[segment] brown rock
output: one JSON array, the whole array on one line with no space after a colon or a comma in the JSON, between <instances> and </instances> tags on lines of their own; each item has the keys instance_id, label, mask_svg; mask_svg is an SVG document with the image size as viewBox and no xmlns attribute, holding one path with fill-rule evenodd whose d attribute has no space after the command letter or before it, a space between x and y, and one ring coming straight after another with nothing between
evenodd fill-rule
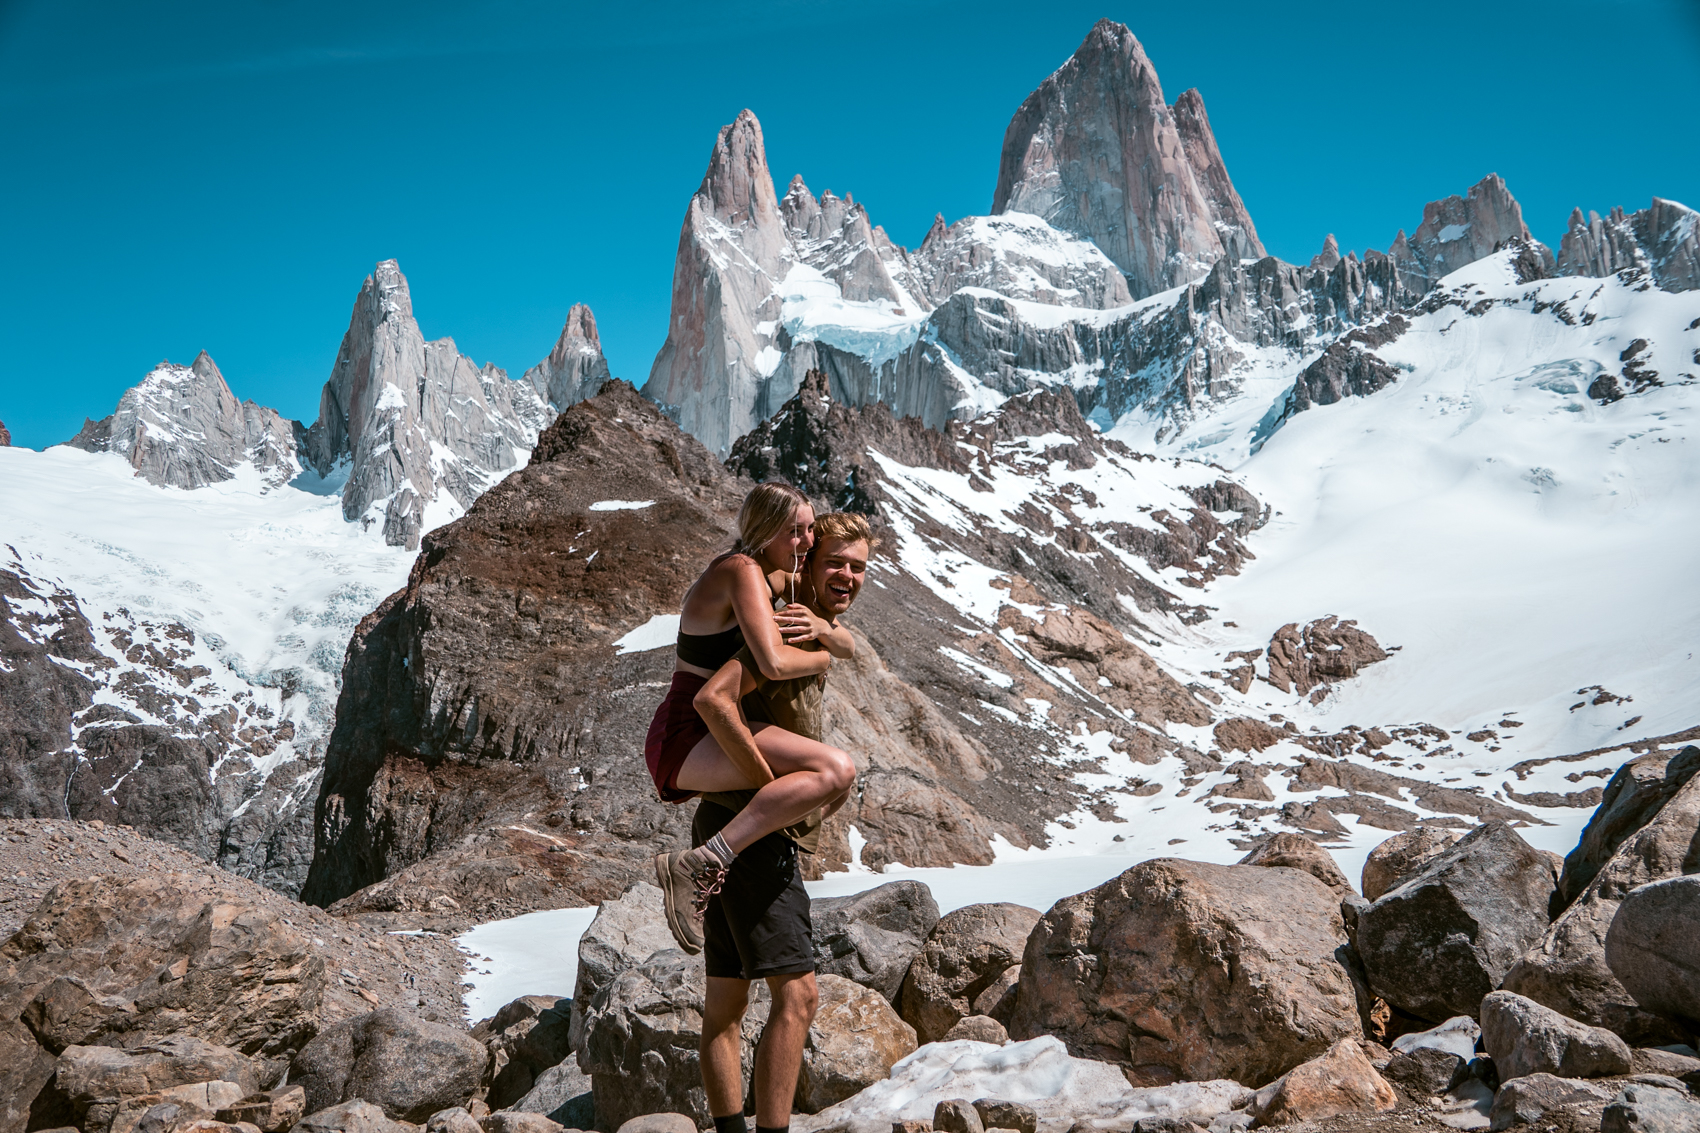
<instances>
[{"instance_id":1,"label":"brown rock","mask_svg":"<svg viewBox=\"0 0 1700 1133\"><path fill-rule=\"evenodd\" d=\"M812 1113L833 1105L888 1077L893 1064L916 1050L915 1031L901 1019L883 996L847 978L827 974L818 976L819 1008L805 1040L803 1063L798 1083L796 1104L803 1112Z\"/></svg>"},{"instance_id":2,"label":"brown rock","mask_svg":"<svg viewBox=\"0 0 1700 1133\"><path fill-rule=\"evenodd\" d=\"M1340 1039L1362 1035L1357 988L1338 955L1347 943L1336 894L1312 875L1295 870L1221 866L1171 859L1144 862L1092 891L1059 901L1034 929L1024 955L1018 1002L1009 1029L1017 1040L1055 1033L1076 1057L1121 1063L1137 1085L1229 1078L1252 1084L1267 1083Z\"/></svg>"},{"instance_id":3,"label":"brown rock","mask_svg":"<svg viewBox=\"0 0 1700 1133\"><path fill-rule=\"evenodd\" d=\"M1016 963L1003 972L976 997L971 1005L971 1010L974 1015L988 1016L1006 1026L1015 1008L1021 965Z\"/></svg>"},{"instance_id":4,"label":"brown rock","mask_svg":"<svg viewBox=\"0 0 1700 1133\"><path fill-rule=\"evenodd\" d=\"M942 1041L970 1040L1001 1045L1008 1042L1009 1036L1003 1024L986 1015L969 1015L961 1019L943 1036Z\"/></svg>"},{"instance_id":5,"label":"brown rock","mask_svg":"<svg viewBox=\"0 0 1700 1133\"><path fill-rule=\"evenodd\" d=\"M1631 1071L1631 1051L1622 1039L1608 1030L1579 1023L1516 993L1497 990L1483 999L1480 1010L1483 1043L1502 1082L1533 1073L1546 1072L1569 1078L1589 1078L1625 1074Z\"/></svg>"},{"instance_id":6,"label":"brown rock","mask_svg":"<svg viewBox=\"0 0 1700 1133\"><path fill-rule=\"evenodd\" d=\"M490 1114L478 1123L485 1133L561 1133L564 1127L542 1114L529 1112L498 1111Z\"/></svg>"},{"instance_id":7,"label":"brown rock","mask_svg":"<svg viewBox=\"0 0 1700 1133\"><path fill-rule=\"evenodd\" d=\"M1379 1069L1387 1080L1401 1087L1415 1099L1442 1095L1467 1076L1467 1062L1454 1053L1430 1048L1419 1048L1411 1051L1392 1054Z\"/></svg>"},{"instance_id":8,"label":"brown rock","mask_svg":"<svg viewBox=\"0 0 1700 1133\"><path fill-rule=\"evenodd\" d=\"M355 1099L364 1099L381 1107L386 1114L403 1121L423 1121L435 1112L466 1100L478 1086L490 1056L483 1045L462 1030L424 1020L397 1008L385 1008L330 1026L302 1048L290 1065L290 1081L304 1087L308 1109L317 1110Z\"/></svg>"},{"instance_id":9,"label":"brown rock","mask_svg":"<svg viewBox=\"0 0 1700 1133\"><path fill-rule=\"evenodd\" d=\"M1607 933L1605 954L1612 972L1642 1008L1673 1018L1700 1021L1700 875L1688 874L1642 885L1624 896Z\"/></svg>"},{"instance_id":10,"label":"brown rock","mask_svg":"<svg viewBox=\"0 0 1700 1133\"><path fill-rule=\"evenodd\" d=\"M482 1127L467 1109L458 1106L441 1110L429 1117L424 1124L425 1133L482 1133Z\"/></svg>"},{"instance_id":11,"label":"brown rock","mask_svg":"<svg viewBox=\"0 0 1700 1133\"><path fill-rule=\"evenodd\" d=\"M1394 835L1383 841L1370 851L1362 871L1362 894L1372 902L1420 872L1424 866L1463 836L1460 832L1431 826L1425 826Z\"/></svg>"},{"instance_id":12,"label":"brown rock","mask_svg":"<svg viewBox=\"0 0 1700 1133\"><path fill-rule=\"evenodd\" d=\"M1299 834L1282 831L1270 836L1241 859L1237 864L1298 869L1310 874L1338 893L1352 893L1352 886L1330 854L1315 842Z\"/></svg>"},{"instance_id":13,"label":"brown rock","mask_svg":"<svg viewBox=\"0 0 1700 1133\"><path fill-rule=\"evenodd\" d=\"M239 1091L237 1099L254 1092L258 1083L253 1062L238 1051L185 1035L176 1035L131 1049L75 1046L66 1048L56 1067L57 1087L81 1107L101 1099L154 1093L171 1087L217 1080L233 1084Z\"/></svg>"},{"instance_id":14,"label":"brown rock","mask_svg":"<svg viewBox=\"0 0 1700 1133\"><path fill-rule=\"evenodd\" d=\"M1490 1113L1490 1129L1498 1131L1536 1122L1553 1115L1553 1111L1570 1106L1608 1101L1611 1096L1609 1092L1586 1082L1556 1076L1550 1073L1538 1072L1507 1081L1496 1091Z\"/></svg>"},{"instance_id":15,"label":"brown rock","mask_svg":"<svg viewBox=\"0 0 1700 1133\"><path fill-rule=\"evenodd\" d=\"M1262 751L1290 737L1290 733L1276 725L1244 717L1234 717L1218 723L1212 733L1218 745L1225 751L1238 751L1255 752Z\"/></svg>"},{"instance_id":16,"label":"brown rock","mask_svg":"<svg viewBox=\"0 0 1700 1133\"><path fill-rule=\"evenodd\" d=\"M667 1112L641 1115L623 1122L618 1128L617 1133L696 1133L697 1127L685 1114Z\"/></svg>"},{"instance_id":17,"label":"brown rock","mask_svg":"<svg viewBox=\"0 0 1700 1133\"><path fill-rule=\"evenodd\" d=\"M417 1126L395 1121L386 1116L382 1109L366 1100L354 1099L310 1114L294 1127L289 1133L417 1133Z\"/></svg>"},{"instance_id":18,"label":"brown rock","mask_svg":"<svg viewBox=\"0 0 1700 1133\"><path fill-rule=\"evenodd\" d=\"M1566 906L1578 899L1622 843L1647 825L1670 798L1700 770L1700 747L1690 746L1677 750L1659 750L1645 753L1623 764L1612 776L1575 849L1565 859L1560 885L1561 899Z\"/></svg>"},{"instance_id":19,"label":"brown rock","mask_svg":"<svg viewBox=\"0 0 1700 1133\"><path fill-rule=\"evenodd\" d=\"M1249 1110L1260 1124L1274 1126L1348 1114L1369 1114L1394 1110L1398 1099L1393 1090L1369 1062L1354 1040L1344 1039L1332 1045L1324 1054L1293 1069L1281 1078L1259 1090Z\"/></svg>"},{"instance_id":20,"label":"brown rock","mask_svg":"<svg viewBox=\"0 0 1700 1133\"><path fill-rule=\"evenodd\" d=\"M913 959L898 1000L904 1020L914 1027L919 1042L939 1041L958 1020L971 1013L973 1001L1010 967L1020 962L1031 931L1040 918L1038 911L1008 903L969 905L942 917L918 955Z\"/></svg>"},{"instance_id":21,"label":"brown rock","mask_svg":"<svg viewBox=\"0 0 1700 1133\"><path fill-rule=\"evenodd\" d=\"M986 1129L1009 1129L1021 1133L1037 1133L1038 1119L1035 1109L1022 1103L989 1098L974 1100L973 1105Z\"/></svg>"},{"instance_id":22,"label":"brown rock","mask_svg":"<svg viewBox=\"0 0 1700 1133\"><path fill-rule=\"evenodd\" d=\"M218 1119L230 1124L247 1123L256 1127L263 1133L276 1133L290 1128L306 1114L305 1089L299 1085L290 1085L249 1095L234 1105L219 1110L217 1114Z\"/></svg>"},{"instance_id":23,"label":"brown rock","mask_svg":"<svg viewBox=\"0 0 1700 1133\"><path fill-rule=\"evenodd\" d=\"M1305 694L1320 686L1354 677L1363 667L1386 659L1388 654L1371 635L1357 628L1357 622L1331 615L1305 624L1301 629L1295 622L1284 626L1275 633L1268 647L1269 683L1282 690Z\"/></svg>"},{"instance_id":24,"label":"brown rock","mask_svg":"<svg viewBox=\"0 0 1700 1133\"><path fill-rule=\"evenodd\" d=\"M966 1099L954 1099L939 1102L935 1108L932 1126L936 1133L985 1133L985 1128L976 1109Z\"/></svg>"}]
</instances>

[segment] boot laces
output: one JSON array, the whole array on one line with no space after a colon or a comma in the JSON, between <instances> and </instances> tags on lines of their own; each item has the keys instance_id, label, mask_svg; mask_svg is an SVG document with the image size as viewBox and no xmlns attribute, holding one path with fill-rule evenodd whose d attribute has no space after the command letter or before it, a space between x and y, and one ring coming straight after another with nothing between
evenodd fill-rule
<instances>
[{"instance_id":1,"label":"boot laces","mask_svg":"<svg viewBox=\"0 0 1700 1133\"><path fill-rule=\"evenodd\" d=\"M693 888L692 907L699 915L705 913L707 904L712 897L721 892L727 873L727 868L716 861L711 860L701 864L693 878Z\"/></svg>"}]
</instances>

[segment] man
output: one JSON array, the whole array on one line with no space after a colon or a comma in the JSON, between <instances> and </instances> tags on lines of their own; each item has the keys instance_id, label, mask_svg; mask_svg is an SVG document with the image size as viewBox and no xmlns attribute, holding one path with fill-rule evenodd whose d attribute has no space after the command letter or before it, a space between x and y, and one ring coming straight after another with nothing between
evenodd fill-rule
<instances>
[{"instance_id":1,"label":"man","mask_svg":"<svg viewBox=\"0 0 1700 1133\"><path fill-rule=\"evenodd\" d=\"M746 1133L741 1068L741 1025L752 979L766 979L772 995L772 1008L757 1051L754 1081L757 1133L780 1133L787 1129L806 1036L818 1005L809 904L797 858L798 849L815 852L823 819L842 805L852 786L848 784L834 798L788 827L759 839L738 853L719 892L708 900L702 930L708 981L701 1045L701 1062L708 1102L717 1133ZM817 742L821 739L824 674L784 681L765 679L746 649L715 674L696 697L696 705L715 740L740 762L762 759L751 732L772 724ZM865 517L839 512L815 519L815 543L804 572L809 590L804 605L832 631L862 588L869 556L876 544ZM745 791L703 794L693 825L693 844L702 845L720 831L757 792Z\"/></svg>"}]
</instances>

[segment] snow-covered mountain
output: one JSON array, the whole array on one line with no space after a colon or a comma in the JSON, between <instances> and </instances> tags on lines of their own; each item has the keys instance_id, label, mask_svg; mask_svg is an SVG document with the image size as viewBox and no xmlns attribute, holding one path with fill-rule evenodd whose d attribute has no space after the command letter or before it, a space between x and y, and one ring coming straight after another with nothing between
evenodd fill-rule
<instances>
[{"instance_id":1,"label":"snow-covered mountain","mask_svg":"<svg viewBox=\"0 0 1700 1133\"><path fill-rule=\"evenodd\" d=\"M538 433L562 407L587 396L607 373L589 308L574 305L554 351L520 382L460 355L450 338L426 343L414 317L408 283L392 260L365 279L312 428L236 397L204 351L188 368L163 362L123 395L115 412L46 452L0 451L0 682L9 708L0 718L8 755L0 772L0 814L123 821L284 891L298 891L311 860L313 808L349 635L363 616L404 580L423 531L457 517L484 491L527 460Z\"/></svg>"}]
</instances>

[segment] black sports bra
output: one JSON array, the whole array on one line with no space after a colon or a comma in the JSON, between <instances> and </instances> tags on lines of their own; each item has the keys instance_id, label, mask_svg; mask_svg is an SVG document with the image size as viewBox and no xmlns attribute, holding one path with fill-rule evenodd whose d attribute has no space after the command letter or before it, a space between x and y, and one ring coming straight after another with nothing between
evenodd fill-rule
<instances>
[{"instance_id":1,"label":"black sports bra","mask_svg":"<svg viewBox=\"0 0 1700 1133\"><path fill-rule=\"evenodd\" d=\"M716 670L737 655L744 645L744 639L740 625L735 625L719 633L704 635L689 634L682 631L677 634L676 650L678 660L703 669Z\"/></svg>"}]
</instances>

